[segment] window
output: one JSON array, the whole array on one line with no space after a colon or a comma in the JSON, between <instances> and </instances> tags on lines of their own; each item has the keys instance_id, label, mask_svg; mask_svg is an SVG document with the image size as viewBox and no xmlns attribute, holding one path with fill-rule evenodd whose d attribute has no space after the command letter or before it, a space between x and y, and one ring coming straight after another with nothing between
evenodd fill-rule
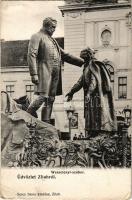
<instances>
[{"instance_id":1,"label":"window","mask_svg":"<svg viewBox=\"0 0 132 200\"><path fill-rule=\"evenodd\" d=\"M6 91L9 95L9 96L13 97L14 91L14 85L6 85Z\"/></svg>"},{"instance_id":2,"label":"window","mask_svg":"<svg viewBox=\"0 0 132 200\"><path fill-rule=\"evenodd\" d=\"M118 98L121 99L126 99L127 97L127 77L119 77L118 80Z\"/></svg>"},{"instance_id":3,"label":"window","mask_svg":"<svg viewBox=\"0 0 132 200\"><path fill-rule=\"evenodd\" d=\"M33 100L34 92L34 85L26 85L26 94L28 97L29 101L32 101Z\"/></svg>"},{"instance_id":4,"label":"window","mask_svg":"<svg viewBox=\"0 0 132 200\"><path fill-rule=\"evenodd\" d=\"M103 31L101 35L102 44L106 47L109 46L111 39L111 31L110 31L106 29L106 30Z\"/></svg>"}]
</instances>

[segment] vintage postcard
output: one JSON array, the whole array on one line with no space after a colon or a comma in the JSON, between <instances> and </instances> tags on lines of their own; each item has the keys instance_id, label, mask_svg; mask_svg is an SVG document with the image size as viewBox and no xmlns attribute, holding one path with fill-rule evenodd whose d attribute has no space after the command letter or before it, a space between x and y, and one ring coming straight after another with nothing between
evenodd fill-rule
<instances>
[{"instance_id":1,"label":"vintage postcard","mask_svg":"<svg viewBox=\"0 0 132 200\"><path fill-rule=\"evenodd\" d=\"M132 110L131 104L132 98L131 86L132 68L132 62L131 57L132 49L131 26L131 4L130 0L91 0L31 1L20 1L2 1L1 4L1 176L0 199L28 199L61 200L126 200L131 198L131 160Z\"/></svg>"}]
</instances>

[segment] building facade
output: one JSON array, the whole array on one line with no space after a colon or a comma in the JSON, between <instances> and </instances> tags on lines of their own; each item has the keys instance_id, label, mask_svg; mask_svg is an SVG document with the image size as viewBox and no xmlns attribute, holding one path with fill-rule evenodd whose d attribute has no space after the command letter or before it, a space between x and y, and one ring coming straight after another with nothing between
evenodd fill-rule
<instances>
[{"instance_id":1,"label":"building facade","mask_svg":"<svg viewBox=\"0 0 132 200\"><path fill-rule=\"evenodd\" d=\"M74 53L79 56L81 50L86 47L89 47L95 50L96 54L95 55L98 60L106 62L111 74L111 83L113 88L113 92L115 103L115 110L117 115L123 115L123 109L127 106L131 107L132 94L131 85L132 70L131 55L132 44L131 31L131 8L130 1L126 0L122 1L109 0L105 1L93 0L73 0L71 1L65 0L65 5L59 8L61 11L64 18L64 25L65 41L64 39L65 50L69 52ZM67 93L71 87L78 79L82 70L75 67L70 68L66 62L64 68L64 93ZM79 125L80 130L84 132L83 107L83 90L75 94L72 103L72 105L78 115L78 119Z\"/></svg>"}]
</instances>

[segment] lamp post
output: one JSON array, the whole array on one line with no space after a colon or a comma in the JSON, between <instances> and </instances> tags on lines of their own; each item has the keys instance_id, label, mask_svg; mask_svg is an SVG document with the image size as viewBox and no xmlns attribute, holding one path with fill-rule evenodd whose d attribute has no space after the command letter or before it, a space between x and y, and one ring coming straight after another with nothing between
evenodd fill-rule
<instances>
[{"instance_id":1,"label":"lamp post","mask_svg":"<svg viewBox=\"0 0 132 200\"><path fill-rule=\"evenodd\" d=\"M124 127L122 129L123 137L122 140L123 138L122 144L123 142L123 166L126 167L127 163L127 142L128 128L131 124L131 110L128 105L127 107L123 109L123 110L125 117Z\"/></svg>"},{"instance_id":2,"label":"lamp post","mask_svg":"<svg viewBox=\"0 0 132 200\"><path fill-rule=\"evenodd\" d=\"M71 122L72 116L74 112L74 108L70 106L67 110L66 108L67 115L69 122L69 130L70 140L71 138Z\"/></svg>"}]
</instances>

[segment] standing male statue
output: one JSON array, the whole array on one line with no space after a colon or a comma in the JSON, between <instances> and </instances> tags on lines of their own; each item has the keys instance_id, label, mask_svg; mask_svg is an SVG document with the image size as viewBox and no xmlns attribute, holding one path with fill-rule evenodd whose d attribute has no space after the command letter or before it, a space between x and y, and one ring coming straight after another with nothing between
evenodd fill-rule
<instances>
[{"instance_id":1,"label":"standing male statue","mask_svg":"<svg viewBox=\"0 0 132 200\"><path fill-rule=\"evenodd\" d=\"M94 56L94 52L91 48L87 48L83 50L82 50L80 54L80 57L84 59L84 68L83 73L76 84L74 85L66 96L68 96L67 101L68 101L72 100L74 93L78 92L82 87L84 90L84 109L85 127L87 134L92 136L105 132L115 132L116 130L116 123L114 109L113 98L110 80L110 75L104 63L101 62L96 60Z\"/></svg>"},{"instance_id":2,"label":"standing male statue","mask_svg":"<svg viewBox=\"0 0 132 200\"><path fill-rule=\"evenodd\" d=\"M56 95L62 95L62 91L61 70L61 64L62 60L74 65L80 66L84 63L83 59L75 57L65 52L64 51L58 44L56 40L52 38L52 34L53 34L56 28L57 22L55 19L48 17L43 20L43 26L41 30L37 33L32 36L30 42L29 41L28 56L28 63L32 82L35 84L35 92L38 96L29 106L27 110L31 115L36 116L36 112L44 102L45 104L42 109L41 116L43 121L50 123L50 119L52 111L53 104Z\"/></svg>"}]
</instances>

